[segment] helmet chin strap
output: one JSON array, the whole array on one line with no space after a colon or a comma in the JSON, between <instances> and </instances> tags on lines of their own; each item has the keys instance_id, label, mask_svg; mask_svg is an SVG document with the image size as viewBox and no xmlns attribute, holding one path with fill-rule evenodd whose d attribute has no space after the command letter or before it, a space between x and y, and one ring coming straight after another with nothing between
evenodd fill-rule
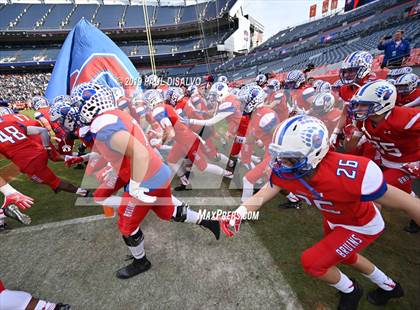
<instances>
[{"instance_id":1,"label":"helmet chin strap","mask_svg":"<svg viewBox=\"0 0 420 310\"><path fill-rule=\"evenodd\" d=\"M311 186L302 178L298 178L299 182L304 186L318 199L322 199L322 195L318 192Z\"/></svg>"}]
</instances>

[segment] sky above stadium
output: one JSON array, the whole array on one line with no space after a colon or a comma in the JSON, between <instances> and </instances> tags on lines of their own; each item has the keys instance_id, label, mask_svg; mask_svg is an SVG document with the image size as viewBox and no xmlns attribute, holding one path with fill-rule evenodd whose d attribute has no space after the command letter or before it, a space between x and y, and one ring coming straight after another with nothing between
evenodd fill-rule
<instances>
[{"instance_id":1,"label":"sky above stadium","mask_svg":"<svg viewBox=\"0 0 420 310\"><path fill-rule=\"evenodd\" d=\"M244 0L244 13L249 14L265 26L264 36L264 41L282 29L309 21L309 7L313 4L317 4L317 18L321 17L322 0ZM338 9L344 8L345 0L338 0Z\"/></svg>"}]
</instances>

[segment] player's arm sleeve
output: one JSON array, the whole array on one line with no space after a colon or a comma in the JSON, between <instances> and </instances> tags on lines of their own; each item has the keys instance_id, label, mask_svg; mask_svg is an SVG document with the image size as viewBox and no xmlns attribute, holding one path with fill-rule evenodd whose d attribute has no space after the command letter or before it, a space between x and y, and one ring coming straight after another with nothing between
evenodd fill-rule
<instances>
[{"instance_id":1,"label":"player's arm sleeve","mask_svg":"<svg viewBox=\"0 0 420 310\"><path fill-rule=\"evenodd\" d=\"M26 127L27 136L34 135L40 135L42 142L42 143L44 147L48 147L50 144L50 136L48 130L42 127L30 126Z\"/></svg>"},{"instance_id":2,"label":"player's arm sleeve","mask_svg":"<svg viewBox=\"0 0 420 310\"><path fill-rule=\"evenodd\" d=\"M128 131L128 130L124 123L115 115L109 114L105 114L96 119L92 124L90 131L96 136L96 140L104 142L106 145L112 149L110 142L113 135L118 132L123 131Z\"/></svg>"},{"instance_id":3,"label":"player's arm sleeve","mask_svg":"<svg viewBox=\"0 0 420 310\"><path fill-rule=\"evenodd\" d=\"M361 189L361 196L360 201L372 201L378 199L384 195L387 190L387 185L382 172L378 165L376 165L373 161L369 161L363 179Z\"/></svg>"}]
</instances>

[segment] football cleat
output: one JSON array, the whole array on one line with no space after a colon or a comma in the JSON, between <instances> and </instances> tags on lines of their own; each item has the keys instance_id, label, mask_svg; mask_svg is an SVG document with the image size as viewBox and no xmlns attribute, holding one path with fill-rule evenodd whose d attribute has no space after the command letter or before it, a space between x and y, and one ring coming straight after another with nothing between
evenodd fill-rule
<instances>
[{"instance_id":1,"label":"football cleat","mask_svg":"<svg viewBox=\"0 0 420 310\"><path fill-rule=\"evenodd\" d=\"M186 185L182 184L174 188L175 191L188 191L192 190L191 186L190 185Z\"/></svg>"},{"instance_id":2,"label":"football cleat","mask_svg":"<svg viewBox=\"0 0 420 310\"><path fill-rule=\"evenodd\" d=\"M10 229L7 224L8 223L4 223L4 222L0 224L0 234L3 233L7 233Z\"/></svg>"},{"instance_id":3,"label":"football cleat","mask_svg":"<svg viewBox=\"0 0 420 310\"><path fill-rule=\"evenodd\" d=\"M3 211L6 216L11 218L25 225L29 225L31 222L31 218L27 215L21 212L17 206L12 204L13 205L9 205L4 208L3 207Z\"/></svg>"},{"instance_id":4,"label":"football cleat","mask_svg":"<svg viewBox=\"0 0 420 310\"><path fill-rule=\"evenodd\" d=\"M54 309L55 310L71 310L71 306L68 304L57 303Z\"/></svg>"},{"instance_id":5,"label":"football cleat","mask_svg":"<svg viewBox=\"0 0 420 310\"><path fill-rule=\"evenodd\" d=\"M354 289L352 292L348 293L339 292L340 296L340 299L339 304L337 309L340 310L355 310L359 307L358 306L360 300L363 295L363 289L355 280L351 280L353 281Z\"/></svg>"},{"instance_id":6,"label":"football cleat","mask_svg":"<svg viewBox=\"0 0 420 310\"><path fill-rule=\"evenodd\" d=\"M413 220L410 220L410 222L408 224L404 229L404 231L411 233L416 233L420 232L420 226L416 224L417 223Z\"/></svg>"},{"instance_id":7,"label":"football cleat","mask_svg":"<svg viewBox=\"0 0 420 310\"><path fill-rule=\"evenodd\" d=\"M117 278L122 279L128 279L146 271L150 269L151 268L151 264L149 260L145 256L140 259L134 259L131 264L128 265L118 270L116 274Z\"/></svg>"},{"instance_id":8,"label":"football cleat","mask_svg":"<svg viewBox=\"0 0 420 310\"><path fill-rule=\"evenodd\" d=\"M301 202L302 201L292 202L288 200L284 202L279 204L279 207L285 209L300 209L302 205Z\"/></svg>"},{"instance_id":9,"label":"football cleat","mask_svg":"<svg viewBox=\"0 0 420 310\"><path fill-rule=\"evenodd\" d=\"M218 240L220 239L220 225L218 221L210 220L202 220L199 225L211 231L214 235L217 241Z\"/></svg>"},{"instance_id":10,"label":"football cleat","mask_svg":"<svg viewBox=\"0 0 420 310\"><path fill-rule=\"evenodd\" d=\"M383 290L383 289L378 287L378 288L370 292L369 293L367 297L368 300L371 304L379 306L383 306L387 304L390 299L395 298L400 298L404 296L404 292L400 284L396 282L396 286L390 291Z\"/></svg>"}]
</instances>

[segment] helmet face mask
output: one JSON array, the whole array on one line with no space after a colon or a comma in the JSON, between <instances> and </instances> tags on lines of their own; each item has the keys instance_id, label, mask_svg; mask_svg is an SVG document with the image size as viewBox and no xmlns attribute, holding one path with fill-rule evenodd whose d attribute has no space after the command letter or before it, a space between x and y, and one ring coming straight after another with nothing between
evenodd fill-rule
<instances>
[{"instance_id":1,"label":"helmet face mask","mask_svg":"<svg viewBox=\"0 0 420 310\"><path fill-rule=\"evenodd\" d=\"M325 156L329 149L328 134L328 130L323 122L314 117L305 115L298 115L285 120L278 126L273 135L273 139L268 150L271 158L270 165L274 174L280 178L287 179L296 179L304 177L313 171Z\"/></svg>"},{"instance_id":2,"label":"helmet face mask","mask_svg":"<svg viewBox=\"0 0 420 310\"><path fill-rule=\"evenodd\" d=\"M393 109L395 105L397 94L395 86L384 80L376 80L378 81L370 82L359 89L350 101L349 113L352 119L357 121L366 120L370 116L381 115Z\"/></svg>"},{"instance_id":3,"label":"helmet face mask","mask_svg":"<svg viewBox=\"0 0 420 310\"><path fill-rule=\"evenodd\" d=\"M109 87L104 85L91 83L82 83L74 88L72 91L72 102L74 106L78 108L80 120L83 124L88 125L91 123L96 116L107 111L116 109L116 105L113 90Z\"/></svg>"},{"instance_id":4,"label":"helmet face mask","mask_svg":"<svg viewBox=\"0 0 420 310\"><path fill-rule=\"evenodd\" d=\"M42 96L36 96L32 98L32 107L34 110L38 110L45 107L48 107L49 105L48 99Z\"/></svg>"},{"instance_id":5,"label":"helmet face mask","mask_svg":"<svg viewBox=\"0 0 420 310\"><path fill-rule=\"evenodd\" d=\"M340 71L339 75L341 80L343 84L351 84L356 82L360 79L361 73L364 69L363 67L352 67L350 68L340 69Z\"/></svg>"}]
</instances>

